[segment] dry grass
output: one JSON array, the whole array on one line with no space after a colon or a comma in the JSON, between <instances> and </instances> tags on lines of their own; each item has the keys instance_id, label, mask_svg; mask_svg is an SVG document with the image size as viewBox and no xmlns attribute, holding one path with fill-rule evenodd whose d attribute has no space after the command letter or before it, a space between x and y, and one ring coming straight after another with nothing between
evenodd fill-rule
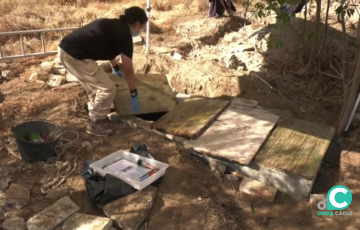
<instances>
[{"instance_id":1,"label":"dry grass","mask_svg":"<svg viewBox=\"0 0 360 230\"><path fill-rule=\"evenodd\" d=\"M160 11L167 11L172 10L174 6L176 3L175 1L169 0L155 0L153 3L153 9Z\"/></svg>"},{"instance_id":2,"label":"dry grass","mask_svg":"<svg viewBox=\"0 0 360 230\"><path fill-rule=\"evenodd\" d=\"M127 8L134 5L146 8L146 0L43 0L0 0L0 32L27 30L44 29L72 27L79 27L92 21L99 18L117 18ZM208 0L198 0L194 2L189 0L180 2L168 0L154 0L151 4L152 9L151 14L151 33L159 34L168 28L166 21L173 19L180 15L188 14L193 12L204 11L208 5ZM19 41L19 37L15 35L13 36L0 36L0 45L4 55L13 55L21 53ZM25 53L41 52L41 44L39 35L31 35L24 36ZM60 33L45 33L47 50L54 50L60 40Z\"/></svg>"}]
</instances>

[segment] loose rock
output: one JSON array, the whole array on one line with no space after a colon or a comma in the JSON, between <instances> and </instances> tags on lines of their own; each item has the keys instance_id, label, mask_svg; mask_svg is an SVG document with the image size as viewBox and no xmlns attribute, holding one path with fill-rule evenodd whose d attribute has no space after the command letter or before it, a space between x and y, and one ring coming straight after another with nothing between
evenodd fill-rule
<instances>
[{"instance_id":1,"label":"loose rock","mask_svg":"<svg viewBox=\"0 0 360 230\"><path fill-rule=\"evenodd\" d=\"M15 78L15 74L11 71L7 70L3 71L2 72L1 76L8 79L12 79Z\"/></svg>"},{"instance_id":2,"label":"loose rock","mask_svg":"<svg viewBox=\"0 0 360 230\"><path fill-rule=\"evenodd\" d=\"M69 82L76 82L79 80L77 78L70 73L68 72L66 72L66 81Z\"/></svg>"},{"instance_id":3,"label":"loose rock","mask_svg":"<svg viewBox=\"0 0 360 230\"><path fill-rule=\"evenodd\" d=\"M226 174L225 177L226 180L232 182L238 182L239 178L235 175L231 174Z\"/></svg>"},{"instance_id":4,"label":"loose rock","mask_svg":"<svg viewBox=\"0 0 360 230\"><path fill-rule=\"evenodd\" d=\"M85 148L91 144L89 141L84 141L81 143L81 147L84 148Z\"/></svg>"},{"instance_id":5,"label":"loose rock","mask_svg":"<svg viewBox=\"0 0 360 230\"><path fill-rule=\"evenodd\" d=\"M14 206L18 208L20 208L27 205L29 203L30 197L30 190L27 188L21 185L17 184L14 183L13 185L12 183L6 193L5 197L5 201L6 205L9 205Z\"/></svg>"},{"instance_id":6,"label":"loose rock","mask_svg":"<svg viewBox=\"0 0 360 230\"><path fill-rule=\"evenodd\" d=\"M157 188L152 186L147 186L144 190L133 193L109 203L105 205L103 209L105 214L110 218L116 222L122 229L127 230L137 230L141 223L145 220L153 205L153 203L157 193Z\"/></svg>"},{"instance_id":7,"label":"loose rock","mask_svg":"<svg viewBox=\"0 0 360 230\"><path fill-rule=\"evenodd\" d=\"M46 195L47 200L48 199L56 200L59 199L63 197L69 192L69 188L67 187L58 187L53 189Z\"/></svg>"},{"instance_id":8,"label":"loose rock","mask_svg":"<svg viewBox=\"0 0 360 230\"><path fill-rule=\"evenodd\" d=\"M80 208L67 196L62 198L50 206L39 213L32 217L26 222L28 230L53 230L59 226L64 222L72 215L80 210Z\"/></svg>"},{"instance_id":9,"label":"loose rock","mask_svg":"<svg viewBox=\"0 0 360 230\"><path fill-rule=\"evenodd\" d=\"M89 152L95 149L96 146L92 144L91 144L87 146L86 150Z\"/></svg>"},{"instance_id":10,"label":"loose rock","mask_svg":"<svg viewBox=\"0 0 360 230\"><path fill-rule=\"evenodd\" d=\"M48 72L44 71L37 71L39 72L32 73L29 79L31 81L45 81L45 82L49 80L50 74Z\"/></svg>"},{"instance_id":11,"label":"loose rock","mask_svg":"<svg viewBox=\"0 0 360 230\"><path fill-rule=\"evenodd\" d=\"M43 71L47 72L51 72L54 65L54 62L42 62L40 65L40 70Z\"/></svg>"},{"instance_id":12,"label":"loose rock","mask_svg":"<svg viewBox=\"0 0 360 230\"><path fill-rule=\"evenodd\" d=\"M181 60L182 59L182 55L176 52L175 52L173 56L174 59L177 60Z\"/></svg>"},{"instance_id":13,"label":"loose rock","mask_svg":"<svg viewBox=\"0 0 360 230\"><path fill-rule=\"evenodd\" d=\"M225 59L226 67L226 68L231 69L237 69L237 68L240 64L239 60L237 58L233 53L229 58L228 57L226 61Z\"/></svg>"},{"instance_id":14,"label":"loose rock","mask_svg":"<svg viewBox=\"0 0 360 230\"><path fill-rule=\"evenodd\" d=\"M0 68L3 69L7 68L9 66L5 63L0 63Z\"/></svg>"},{"instance_id":15,"label":"loose rock","mask_svg":"<svg viewBox=\"0 0 360 230\"><path fill-rule=\"evenodd\" d=\"M253 44L247 43L240 44L242 43L240 43L238 47L238 49L242 52L251 51L255 51L255 48Z\"/></svg>"},{"instance_id":16,"label":"loose rock","mask_svg":"<svg viewBox=\"0 0 360 230\"><path fill-rule=\"evenodd\" d=\"M14 218L10 218L4 221L2 225L3 229L8 230L26 230L26 224L23 218L17 217L12 217Z\"/></svg>"},{"instance_id":17,"label":"loose rock","mask_svg":"<svg viewBox=\"0 0 360 230\"><path fill-rule=\"evenodd\" d=\"M9 178L4 178L6 179L2 179L2 181L0 183L0 191L3 191L9 188L9 183L10 185L11 179Z\"/></svg>"},{"instance_id":18,"label":"loose rock","mask_svg":"<svg viewBox=\"0 0 360 230\"><path fill-rule=\"evenodd\" d=\"M56 64L58 65L54 65L53 69L52 67L52 72L55 74L65 75L67 72L66 68L64 66L60 65Z\"/></svg>"},{"instance_id":19,"label":"loose rock","mask_svg":"<svg viewBox=\"0 0 360 230\"><path fill-rule=\"evenodd\" d=\"M61 75L55 75L51 74L47 83L48 85L52 87L56 87L62 85L65 81L64 77Z\"/></svg>"},{"instance_id":20,"label":"loose rock","mask_svg":"<svg viewBox=\"0 0 360 230\"><path fill-rule=\"evenodd\" d=\"M111 219L102 217L98 217L96 216L77 213L73 215L63 224L62 229L63 230L107 230L112 226L113 222Z\"/></svg>"}]
</instances>

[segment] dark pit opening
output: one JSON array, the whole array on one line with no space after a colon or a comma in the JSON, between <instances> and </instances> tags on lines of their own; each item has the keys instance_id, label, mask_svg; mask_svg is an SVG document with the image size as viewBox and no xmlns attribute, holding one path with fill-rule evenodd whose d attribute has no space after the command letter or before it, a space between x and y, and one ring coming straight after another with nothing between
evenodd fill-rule
<instances>
[{"instance_id":1,"label":"dark pit opening","mask_svg":"<svg viewBox=\"0 0 360 230\"><path fill-rule=\"evenodd\" d=\"M159 112L157 113L144 114L136 115L136 117L137 117L147 121L154 121L154 122L156 121L166 114L168 112Z\"/></svg>"}]
</instances>

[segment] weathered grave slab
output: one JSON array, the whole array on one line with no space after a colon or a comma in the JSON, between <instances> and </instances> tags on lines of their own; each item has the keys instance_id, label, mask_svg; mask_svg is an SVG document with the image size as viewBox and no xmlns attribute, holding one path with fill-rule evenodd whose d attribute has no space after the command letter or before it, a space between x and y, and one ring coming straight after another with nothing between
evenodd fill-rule
<instances>
[{"instance_id":1,"label":"weathered grave slab","mask_svg":"<svg viewBox=\"0 0 360 230\"><path fill-rule=\"evenodd\" d=\"M154 123L154 127L158 130L163 132L180 136L192 139L196 139L217 117L228 105L230 102L225 100L206 98L188 98L181 103Z\"/></svg>"},{"instance_id":2,"label":"weathered grave slab","mask_svg":"<svg viewBox=\"0 0 360 230\"><path fill-rule=\"evenodd\" d=\"M332 138L335 133L335 128L321 124L314 123L292 118L288 118L280 122L264 146L254 160L259 164L269 168L274 168L289 173L293 175L302 177L308 180L313 180L317 174L322 161L329 146Z\"/></svg>"},{"instance_id":3,"label":"weathered grave slab","mask_svg":"<svg viewBox=\"0 0 360 230\"><path fill-rule=\"evenodd\" d=\"M119 116L125 116L137 114L147 114L154 113L167 112L175 108L176 104L176 98L174 93L169 85L166 75L162 74L146 74L148 75L138 74L136 76L137 82L136 82L138 94L139 113L133 113L130 102L130 93L125 79L113 74L109 74L110 77L114 82L117 88L116 95L114 100L114 104Z\"/></svg>"},{"instance_id":4,"label":"weathered grave slab","mask_svg":"<svg viewBox=\"0 0 360 230\"><path fill-rule=\"evenodd\" d=\"M125 230L136 230L146 218L152 207L155 198L157 193L157 188L152 186L148 186L143 190L133 193L109 203L105 205L103 209L105 214L118 224L121 229Z\"/></svg>"},{"instance_id":5,"label":"weathered grave slab","mask_svg":"<svg viewBox=\"0 0 360 230\"><path fill-rule=\"evenodd\" d=\"M247 165L235 163L229 160L216 158L215 156L208 156L220 161L244 176L266 183L285 193L297 198L302 197L309 197L321 163L336 129L320 124L302 121L292 118L280 122L270 136L254 159ZM292 135L287 139L278 137L287 130L287 136L291 132L297 135ZM271 155L263 155L270 152L272 147L275 151L272 156L277 158L272 160ZM190 151L193 155L204 158L202 154L195 151ZM295 142L302 140L300 147L296 147ZM312 132L322 128L321 134ZM288 167L286 171L283 166L290 166L294 165L297 167ZM306 130L310 127L313 127L312 131ZM284 141L275 141L280 139Z\"/></svg>"},{"instance_id":6,"label":"weathered grave slab","mask_svg":"<svg viewBox=\"0 0 360 230\"><path fill-rule=\"evenodd\" d=\"M55 203L29 219L26 222L28 230L53 230L58 227L64 222L72 215L80 210L80 209L67 195L55 202Z\"/></svg>"},{"instance_id":7,"label":"weathered grave slab","mask_svg":"<svg viewBox=\"0 0 360 230\"><path fill-rule=\"evenodd\" d=\"M246 177L245 176L240 184L239 190L242 192L253 195L258 196L272 202L274 201L277 193L277 189L263 182L262 182Z\"/></svg>"},{"instance_id":8,"label":"weathered grave slab","mask_svg":"<svg viewBox=\"0 0 360 230\"><path fill-rule=\"evenodd\" d=\"M279 117L257 107L257 102L239 98L234 98L228 107L204 133L197 140L189 140L184 143L186 148L191 148L198 152L211 156L225 159L246 165L250 163L253 158L267 138L277 122Z\"/></svg>"},{"instance_id":9,"label":"weathered grave slab","mask_svg":"<svg viewBox=\"0 0 360 230\"><path fill-rule=\"evenodd\" d=\"M76 213L70 217L62 226L62 230L109 230L113 223L111 219L103 217L100 217L91 215Z\"/></svg>"}]
</instances>

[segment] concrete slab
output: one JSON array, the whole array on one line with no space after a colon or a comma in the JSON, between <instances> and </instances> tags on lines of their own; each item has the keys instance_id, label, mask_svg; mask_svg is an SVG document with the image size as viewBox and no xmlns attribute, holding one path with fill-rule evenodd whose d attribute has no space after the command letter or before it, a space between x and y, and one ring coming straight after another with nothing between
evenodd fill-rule
<instances>
[{"instance_id":1,"label":"concrete slab","mask_svg":"<svg viewBox=\"0 0 360 230\"><path fill-rule=\"evenodd\" d=\"M184 143L186 148L191 148L198 152L211 156L222 158L242 164L249 164L273 129L279 118L279 117L264 110L257 107L257 102L240 98L234 98L228 107L224 111L215 121L200 137L195 140L190 140Z\"/></svg>"},{"instance_id":2,"label":"concrete slab","mask_svg":"<svg viewBox=\"0 0 360 230\"><path fill-rule=\"evenodd\" d=\"M64 222L72 215L80 210L80 208L67 196L62 198L55 202L55 203L29 219L26 222L28 230L53 230L60 226Z\"/></svg>"},{"instance_id":3,"label":"concrete slab","mask_svg":"<svg viewBox=\"0 0 360 230\"><path fill-rule=\"evenodd\" d=\"M139 95L138 101L140 110L139 113L133 113L130 102L130 95L126 80L116 75L109 73L109 77L112 79L115 84L117 89L116 94L114 101L114 105L119 116L128 116L142 114L158 113L163 112L167 112L175 108L176 104L175 95L169 85L167 78L164 74L136 74L138 95Z\"/></svg>"},{"instance_id":4,"label":"concrete slab","mask_svg":"<svg viewBox=\"0 0 360 230\"><path fill-rule=\"evenodd\" d=\"M112 219L107 218L84 214L78 213L76 213L70 217L64 224L62 227L62 230L109 230L113 223Z\"/></svg>"},{"instance_id":5,"label":"concrete slab","mask_svg":"<svg viewBox=\"0 0 360 230\"><path fill-rule=\"evenodd\" d=\"M244 177L241 183L240 184L239 190L242 192L253 195L258 196L272 202L274 201L277 193L277 189L263 182L258 181L252 179L248 177Z\"/></svg>"}]
</instances>

